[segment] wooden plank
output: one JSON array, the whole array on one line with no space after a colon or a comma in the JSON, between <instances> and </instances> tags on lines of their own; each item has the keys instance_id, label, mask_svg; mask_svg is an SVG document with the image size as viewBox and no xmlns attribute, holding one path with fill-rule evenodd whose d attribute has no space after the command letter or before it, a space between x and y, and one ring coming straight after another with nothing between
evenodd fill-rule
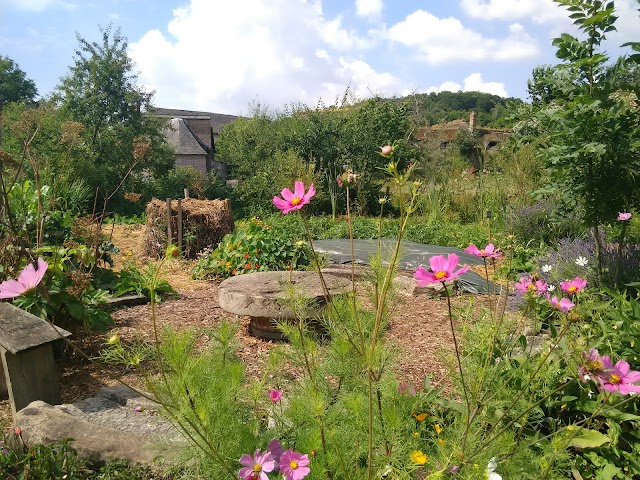
<instances>
[{"instance_id":1,"label":"wooden plank","mask_svg":"<svg viewBox=\"0 0 640 480\"><path fill-rule=\"evenodd\" d=\"M29 313L6 302L0 302L0 347L13 354L15 354L60 339L61 335L65 337L70 336L71 333L61 328L53 326L44 320Z\"/></svg>"},{"instance_id":2,"label":"wooden plank","mask_svg":"<svg viewBox=\"0 0 640 480\"><path fill-rule=\"evenodd\" d=\"M6 384L13 416L15 421L17 412L29 405L32 401L41 400L53 405L61 402L60 390L58 382L53 353L52 345L49 343L29 350L23 351L15 355L0 348Z\"/></svg>"},{"instance_id":3,"label":"wooden plank","mask_svg":"<svg viewBox=\"0 0 640 480\"><path fill-rule=\"evenodd\" d=\"M189 199L190 198L189 195L189 190L188 188L184 188L184 197L185 199Z\"/></svg>"}]
</instances>

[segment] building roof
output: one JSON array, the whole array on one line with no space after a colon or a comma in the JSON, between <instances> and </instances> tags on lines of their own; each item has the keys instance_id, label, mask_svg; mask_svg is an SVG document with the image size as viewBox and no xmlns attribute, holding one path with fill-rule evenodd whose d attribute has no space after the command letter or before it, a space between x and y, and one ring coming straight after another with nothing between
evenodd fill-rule
<instances>
[{"instance_id":1,"label":"building roof","mask_svg":"<svg viewBox=\"0 0 640 480\"><path fill-rule=\"evenodd\" d=\"M166 132L166 138L168 142L175 147L176 154L181 155L207 155L207 153L187 126L182 118L172 118Z\"/></svg>"},{"instance_id":2,"label":"building roof","mask_svg":"<svg viewBox=\"0 0 640 480\"><path fill-rule=\"evenodd\" d=\"M151 113L164 117L179 118L188 118L192 117L203 118L209 118L213 133L218 134L220 131L221 127L232 122L237 119L243 117L232 115L222 114L211 112L207 112L186 110L155 107L152 108Z\"/></svg>"}]
</instances>

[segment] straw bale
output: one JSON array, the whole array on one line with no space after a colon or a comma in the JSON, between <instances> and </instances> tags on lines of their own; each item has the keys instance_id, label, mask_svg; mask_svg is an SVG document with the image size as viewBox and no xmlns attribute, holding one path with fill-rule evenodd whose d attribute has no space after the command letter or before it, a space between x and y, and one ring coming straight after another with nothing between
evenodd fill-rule
<instances>
[{"instance_id":1,"label":"straw bale","mask_svg":"<svg viewBox=\"0 0 640 480\"><path fill-rule=\"evenodd\" d=\"M183 239L183 250L185 258L196 258L197 254L207 247L216 247L223 237L234 229L233 214L229 200L212 200L182 199ZM157 257L162 256L167 246L167 212L166 201L153 198L147 205L146 210L147 221L145 235L145 252L148 256ZM171 208L172 244L177 245L177 200L172 200Z\"/></svg>"}]
</instances>

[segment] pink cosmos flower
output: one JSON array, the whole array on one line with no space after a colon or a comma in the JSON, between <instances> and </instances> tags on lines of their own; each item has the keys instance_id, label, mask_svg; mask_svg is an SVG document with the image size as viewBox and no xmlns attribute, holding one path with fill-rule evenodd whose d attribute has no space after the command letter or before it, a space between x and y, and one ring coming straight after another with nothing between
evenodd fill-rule
<instances>
[{"instance_id":1,"label":"pink cosmos flower","mask_svg":"<svg viewBox=\"0 0 640 480\"><path fill-rule=\"evenodd\" d=\"M310 473L308 454L307 456L289 449L282 454L280 465L280 472L284 474L286 480L301 480Z\"/></svg>"},{"instance_id":2,"label":"pink cosmos flower","mask_svg":"<svg viewBox=\"0 0 640 480\"><path fill-rule=\"evenodd\" d=\"M343 187L343 183L342 179L340 175L339 174L336 178L336 181L340 189L341 188Z\"/></svg>"},{"instance_id":3,"label":"pink cosmos flower","mask_svg":"<svg viewBox=\"0 0 640 480\"><path fill-rule=\"evenodd\" d=\"M619 360L614 366L609 356L603 356L601 360L604 368L605 372L600 376L603 382L601 388L610 392L617 392L623 395L634 393L640 393L640 385L633 385L640 380L640 372L630 370L630 366L625 360Z\"/></svg>"},{"instance_id":4,"label":"pink cosmos flower","mask_svg":"<svg viewBox=\"0 0 640 480\"><path fill-rule=\"evenodd\" d=\"M269 443L267 447L267 451L271 453L276 463L276 468L277 470L283 450L281 443L276 439L272 439Z\"/></svg>"},{"instance_id":5,"label":"pink cosmos flower","mask_svg":"<svg viewBox=\"0 0 640 480\"><path fill-rule=\"evenodd\" d=\"M275 389L269 391L269 397L274 404L280 401L282 397L282 391Z\"/></svg>"},{"instance_id":6,"label":"pink cosmos flower","mask_svg":"<svg viewBox=\"0 0 640 480\"><path fill-rule=\"evenodd\" d=\"M587 280L583 279L580 277L576 276L573 280L561 282L560 286L563 291L568 294L575 294L584 289L587 284Z\"/></svg>"},{"instance_id":7,"label":"pink cosmos flower","mask_svg":"<svg viewBox=\"0 0 640 480\"><path fill-rule=\"evenodd\" d=\"M381 148L381 154L384 156L390 156L393 151L393 149L391 145L386 145L382 147Z\"/></svg>"},{"instance_id":8,"label":"pink cosmos flower","mask_svg":"<svg viewBox=\"0 0 640 480\"><path fill-rule=\"evenodd\" d=\"M243 454L239 461L244 467L239 470L238 475L243 480L268 480L266 473L273 471L275 468L275 461L271 453L266 450L262 455L258 448L252 456L248 454Z\"/></svg>"},{"instance_id":9,"label":"pink cosmos flower","mask_svg":"<svg viewBox=\"0 0 640 480\"><path fill-rule=\"evenodd\" d=\"M555 296L551 297L546 293L546 297L553 307L565 313L575 306L568 298L559 299Z\"/></svg>"},{"instance_id":10,"label":"pink cosmos flower","mask_svg":"<svg viewBox=\"0 0 640 480\"><path fill-rule=\"evenodd\" d=\"M300 209L305 205L309 203L311 197L312 197L316 194L313 183L311 184L307 193L305 195L305 188L304 183L300 181L295 181L294 192L286 188L281 191L282 198L275 196L273 198L273 202L276 207L281 210L284 215L291 211Z\"/></svg>"},{"instance_id":11,"label":"pink cosmos flower","mask_svg":"<svg viewBox=\"0 0 640 480\"><path fill-rule=\"evenodd\" d=\"M477 257L490 258L498 258L502 256L502 254L491 242L483 249L478 249L475 244L471 244L465 249L465 253L466 252L473 255Z\"/></svg>"},{"instance_id":12,"label":"pink cosmos flower","mask_svg":"<svg viewBox=\"0 0 640 480\"><path fill-rule=\"evenodd\" d=\"M418 267L414 274L414 278L418 281L418 286L422 287L428 284L443 282L453 280L458 276L468 271L471 268L468 266L455 270L459 261L458 255L452 253L447 256L447 260L443 255L432 256L429 260L431 271L427 270L422 266Z\"/></svg>"},{"instance_id":13,"label":"pink cosmos flower","mask_svg":"<svg viewBox=\"0 0 640 480\"><path fill-rule=\"evenodd\" d=\"M519 282L515 283L514 286L517 292L524 295L525 294L531 293L535 295L540 295L546 292L548 287L545 281L541 279L534 281L531 276L524 276L520 278Z\"/></svg>"},{"instance_id":14,"label":"pink cosmos flower","mask_svg":"<svg viewBox=\"0 0 640 480\"><path fill-rule=\"evenodd\" d=\"M627 221L631 219L632 215L631 213L627 212L619 212L617 219L617 220L622 221Z\"/></svg>"},{"instance_id":15,"label":"pink cosmos flower","mask_svg":"<svg viewBox=\"0 0 640 480\"><path fill-rule=\"evenodd\" d=\"M28 264L19 275L18 280L13 280L13 279L5 281L0 284L0 299L15 298L35 288L41 281L48 267L45 259L39 258L37 262L37 270L32 263Z\"/></svg>"}]
</instances>

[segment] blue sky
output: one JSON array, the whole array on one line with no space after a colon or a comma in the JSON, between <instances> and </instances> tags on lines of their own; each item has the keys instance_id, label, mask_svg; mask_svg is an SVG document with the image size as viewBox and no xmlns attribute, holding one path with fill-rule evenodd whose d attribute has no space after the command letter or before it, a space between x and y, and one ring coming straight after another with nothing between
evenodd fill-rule
<instances>
[{"instance_id":1,"label":"blue sky","mask_svg":"<svg viewBox=\"0 0 640 480\"><path fill-rule=\"evenodd\" d=\"M536 65L556 63L550 39L562 32L576 33L564 11L550 0L105 0L0 0L0 54L12 58L35 82L41 95L49 94L69 70L77 43L76 32L89 41L100 40L98 25L119 27L129 43L129 54L134 61L141 85L155 93L154 104L163 107L201 110L233 114L249 114L251 103L259 103L275 110L289 103L304 103L313 107L320 99L330 105L349 88L355 97L404 95L414 92L473 90L526 99L526 82ZM617 0L618 31L610 35L606 48L614 55L622 53L618 46L627 41L640 41L640 20L637 0Z\"/></svg>"}]
</instances>

